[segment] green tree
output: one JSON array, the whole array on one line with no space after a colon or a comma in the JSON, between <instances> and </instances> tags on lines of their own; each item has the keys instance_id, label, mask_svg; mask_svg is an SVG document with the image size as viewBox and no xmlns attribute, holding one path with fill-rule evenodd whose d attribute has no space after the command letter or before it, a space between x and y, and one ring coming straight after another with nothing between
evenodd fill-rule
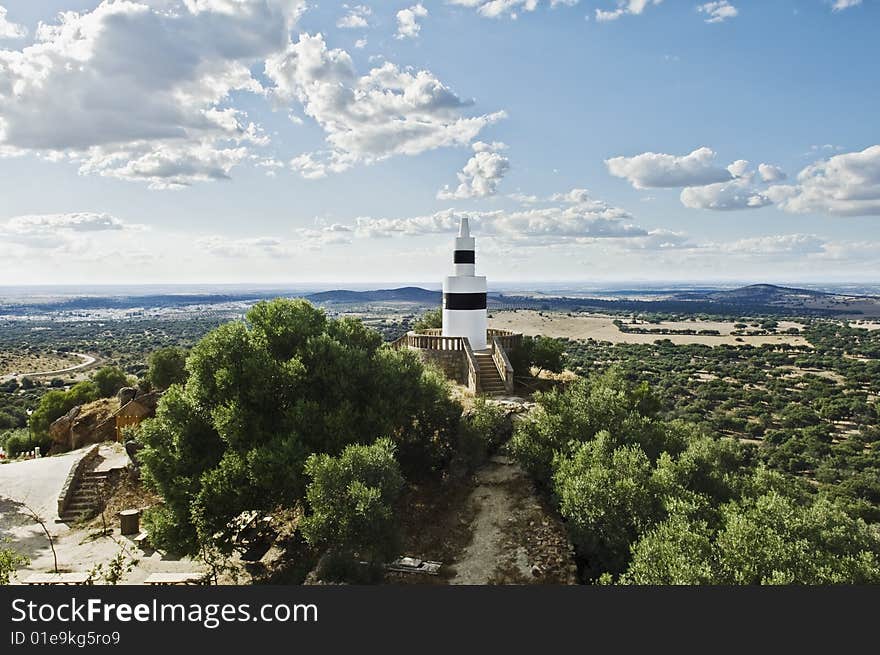
<instances>
[{"instance_id":1,"label":"green tree","mask_svg":"<svg viewBox=\"0 0 880 655\"><path fill-rule=\"evenodd\" d=\"M418 475L443 466L451 457L462 408L449 397L447 383L437 374L426 370L412 353L383 348L381 336L354 319L331 320L305 300L278 300L256 304L246 315L246 321L224 324L204 337L192 350L186 364L189 374L185 388L173 384L160 402L156 418L143 424L139 435L146 479L166 500L148 520L164 546L194 555L206 543L228 544L230 521L244 510L270 511L276 507L296 507L304 497L306 485L303 466L312 453L340 454L348 444L370 444L386 435L396 444L399 464L407 475Z\"/></svg>"},{"instance_id":2,"label":"green tree","mask_svg":"<svg viewBox=\"0 0 880 655\"><path fill-rule=\"evenodd\" d=\"M753 500L729 505L725 509L725 524L717 538L717 556L722 581L729 584L863 584L880 582L880 536L862 520L850 517L838 506L826 498L821 498L806 507L774 490Z\"/></svg>"},{"instance_id":3,"label":"green tree","mask_svg":"<svg viewBox=\"0 0 880 655\"><path fill-rule=\"evenodd\" d=\"M414 325L414 330L419 331L431 329L438 329L442 327L442 309L438 308L427 311L418 318Z\"/></svg>"},{"instance_id":4,"label":"green tree","mask_svg":"<svg viewBox=\"0 0 880 655\"><path fill-rule=\"evenodd\" d=\"M50 443L49 428L53 422L71 410L73 407L91 402L101 397L99 389L93 381L83 381L76 384L67 391L55 390L50 391L42 396L38 405L29 418L28 425L32 436L36 441L46 444Z\"/></svg>"},{"instance_id":5,"label":"green tree","mask_svg":"<svg viewBox=\"0 0 880 655\"><path fill-rule=\"evenodd\" d=\"M393 508L403 485L403 478L394 456L394 444L388 439L380 439L371 445L349 445L336 457L325 454L313 454L307 459L305 471L311 480L308 486L307 495L310 511L302 523L303 535L312 546L330 550L331 560L340 561L360 559L375 564L381 564L396 554L397 536Z\"/></svg>"},{"instance_id":6,"label":"green tree","mask_svg":"<svg viewBox=\"0 0 880 655\"><path fill-rule=\"evenodd\" d=\"M147 377L152 386L158 389L166 389L173 384L184 384L187 376L185 367L186 363L186 354L182 349L175 347L166 347L155 351L149 356Z\"/></svg>"},{"instance_id":7,"label":"green tree","mask_svg":"<svg viewBox=\"0 0 880 655\"><path fill-rule=\"evenodd\" d=\"M109 366L99 369L91 378L92 382L96 385L100 397L104 398L113 396L118 392L120 388L127 386L131 383L129 376L119 368L114 366Z\"/></svg>"},{"instance_id":8,"label":"green tree","mask_svg":"<svg viewBox=\"0 0 880 655\"><path fill-rule=\"evenodd\" d=\"M692 521L683 513L676 513L646 533L632 548L632 562L620 581L624 584L647 585L687 585L712 584L717 582L717 573L713 567L713 555L712 532L705 522Z\"/></svg>"},{"instance_id":9,"label":"green tree","mask_svg":"<svg viewBox=\"0 0 880 655\"><path fill-rule=\"evenodd\" d=\"M531 367L537 367L539 375L544 370L557 373L562 372L565 347L563 340L540 336L533 337L524 336L519 344L509 355L514 370L519 376L529 375Z\"/></svg>"},{"instance_id":10,"label":"green tree","mask_svg":"<svg viewBox=\"0 0 880 655\"><path fill-rule=\"evenodd\" d=\"M560 513L566 521L579 554L586 559L591 569L597 574L606 571L620 573L625 570L630 554L630 544L663 517L660 481L653 476L651 463L643 451L636 446L615 447L608 432L602 432L593 441L582 444L572 457L560 460L554 478L554 491L558 495Z\"/></svg>"}]
</instances>

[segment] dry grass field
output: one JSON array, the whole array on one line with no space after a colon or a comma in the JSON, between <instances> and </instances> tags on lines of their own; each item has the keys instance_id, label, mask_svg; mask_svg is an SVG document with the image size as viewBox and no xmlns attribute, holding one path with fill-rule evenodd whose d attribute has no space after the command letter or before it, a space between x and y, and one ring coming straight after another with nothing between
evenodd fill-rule
<instances>
[{"instance_id":1,"label":"dry grass field","mask_svg":"<svg viewBox=\"0 0 880 655\"><path fill-rule=\"evenodd\" d=\"M705 335L669 335L622 333L613 322L616 317L600 314L569 315L561 312L541 312L529 310L513 311L493 312L489 322L490 327L516 331L528 335L538 335L585 340L591 338L595 340L616 343L652 343L659 339L668 339L676 344L735 345L788 344L810 346L809 342L802 336L785 334L735 337L730 334L734 329L734 322L701 321L665 322L641 326L649 329L664 328L674 329L719 330L720 336ZM801 328L800 324L781 320L778 329Z\"/></svg>"},{"instance_id":2,"label":"dry grass field","mask_svg":"<svg viewBox=\"0 0 880 655\"><path fill-rule=\"evenodd\" d=\"M83 363L83 358L71 353L40 352L34 353L17 353L5 352L0 354L0 378L35 373L42 373L61 370L77 366Z\"/></svg>"}]
</instances>

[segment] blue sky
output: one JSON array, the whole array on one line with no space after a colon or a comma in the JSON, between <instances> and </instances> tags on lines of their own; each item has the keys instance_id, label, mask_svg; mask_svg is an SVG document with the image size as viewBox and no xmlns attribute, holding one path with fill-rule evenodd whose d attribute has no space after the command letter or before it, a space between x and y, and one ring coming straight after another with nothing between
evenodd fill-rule
<instances>
[{"instance_id":1,"label":"blue sky","mask_svg":"<svg viewBox=\"0 0 880 655\"><path fill-rule=\"evenodd\" d=\"M283 0L170 0L101 2L0 0L0 284L180 282L259 283L432 281L447 272L453 227L462 213L473 217L481 271L498 281L730 280L791 282L877 281L880 262L880 137L877 118L880 5L876 0L798 0L703 2L696 0L470 0L348 3Z\"/></svg>"}]
</instances>

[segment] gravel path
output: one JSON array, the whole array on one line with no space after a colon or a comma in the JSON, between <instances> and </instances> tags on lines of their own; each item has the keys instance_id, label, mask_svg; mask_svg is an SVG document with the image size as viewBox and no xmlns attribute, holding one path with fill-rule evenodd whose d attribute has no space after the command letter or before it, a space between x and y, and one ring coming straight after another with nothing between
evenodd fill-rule
<instances>
[{"instance_id":1,"label":"gravel path","mask_svg":"<svg viewBox=\"0 0 880 655\"><path fill-rule=\"evenodd\" d=\"M576 568L564 529L551 510L540 503L531 481L522 470L504 457L494 457L476 473L477 484L467 501L474 509L471 525L472 540L452 566L456 572L449 580L450 584L473 585L498 584L576 584Z\"/></svg>"}]
</instances>

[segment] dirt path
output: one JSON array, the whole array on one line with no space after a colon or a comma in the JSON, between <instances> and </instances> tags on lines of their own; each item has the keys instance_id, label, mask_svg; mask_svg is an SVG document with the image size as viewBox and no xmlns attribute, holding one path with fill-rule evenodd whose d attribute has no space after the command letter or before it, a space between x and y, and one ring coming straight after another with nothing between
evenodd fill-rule
<instances>
[{"instance_id":1,"label":"dirt path","mask_svg":"<svg viewBox=\"0 0 880 655\"><path fill-rule=\"evenodd\" d=\"M519 467L512 464L505 457L494 457L476 473L477 484L467 501L473 510L473 519L471 523L472 539L461 555L452 565L456 572L449 580L450 584L476 585L485 584L532 584L536 583L571 584L576 582L576 570L564 528L539 501L531 482Z\"/></svg>"}]
</instances>

